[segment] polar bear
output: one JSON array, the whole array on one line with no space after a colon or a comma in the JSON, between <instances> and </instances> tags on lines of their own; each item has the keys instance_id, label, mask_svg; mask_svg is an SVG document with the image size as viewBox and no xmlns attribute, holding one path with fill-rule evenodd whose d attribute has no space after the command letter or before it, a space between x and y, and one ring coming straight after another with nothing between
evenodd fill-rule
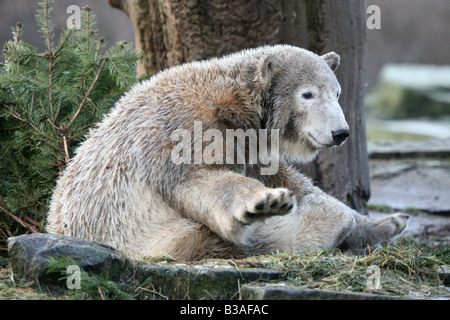
<instances>
[{"instance_id":1,"label":"polar bear","mask_svg":"<svg viewBox=\"0 0 450 320\"><path fill-rule=\"evenodd\" d=\"M56 185L48 214L47 231L104 243L115 247L134 259L150 256L164 255L183 260L194 260L213 257L225 258L268 253L272 251L292 251L323 248L360 248L387 240L401 232L407 225L408 216L395 214L376 220L358 213L313 185L311 181L290 165L292 160L306 162L313 160L320 150L342 144L349 135L349 128L338 101L341 89L333 71L339 66L340 58L334 51L321 56L304 49L286 45L276 45L249 49L219 58L188 63L167 69L136 85L122 97L79 147Z\"/></svg>"}]
</instances>

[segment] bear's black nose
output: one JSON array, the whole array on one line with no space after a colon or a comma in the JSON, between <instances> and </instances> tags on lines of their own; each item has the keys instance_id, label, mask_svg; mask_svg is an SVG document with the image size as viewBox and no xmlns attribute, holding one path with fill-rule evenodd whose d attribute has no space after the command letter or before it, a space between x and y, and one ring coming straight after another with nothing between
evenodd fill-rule
<instances>
[{"instance_id":1,"label":"bear's black nose","mask_svg":"<svg viewBox=\"0 0 450 320\"><path fill-rule=\"evenodd\" d=\"M333 141L335 145L339 145L343 143L350 134L350 131L346 129L341 129L343 130L332 131L332 133Z\"/></svg>"}]
</instances>

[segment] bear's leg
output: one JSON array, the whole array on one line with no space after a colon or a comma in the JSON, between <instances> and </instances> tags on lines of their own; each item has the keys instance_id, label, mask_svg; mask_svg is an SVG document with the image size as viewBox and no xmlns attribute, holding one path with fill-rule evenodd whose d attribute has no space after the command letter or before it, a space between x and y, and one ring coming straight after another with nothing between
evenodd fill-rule
<instances>
[{"instance_id":1,"label":"bear's leg","mask_svg":"<svg viewBox=\"0 0 450 320\"><path fill-rule=\"evenodd\" d=\"M354 222L354 226L350 229L346 236L341 239L336 245L340 244L342 248L355 249L365 248L368 245L372 246L388 240L402 232L406 228L409 216L401 214L393 214L383 218L377 219L363 215L356 211L350 208L340 201L326 194L318 189L316 189L315 193L310 195L322 199L324 199L316 204L321 207L318 211L323 210L328 214L324 216L331 220L327 223L333 223L332 220L334 215L347 217L351 217Z\"/></svg>"},{"instance_id":2,"label":"bear's leg","mask_svg":"<svg viewBox=\"0 0 450 320\"><path fill-rule=\"evenodd\" d=\"M254 254L275 251L296 251L308 249L326 249L339 248L356 250L377 244L387 240L403 231L407 224L408 216L396 214L380 219L374 219L360 214L336 199L321 192L307 195L300 201L297 212L284 216L274 217L264 223L257 224L252 237L252 246L247 247L249 252Z\"/></svg>"},{"instance_id":3,"label":"bear's leg","mask_svg":"<svg viewBox=\"0 0 450 320\"><path fill-rule=\"evenodd\" d=\"M399 214L393 214L381 219L377 219L366 216L350 208L340 201L316 189L316 192L305 197L299 204L299 211L306 216L303 219L302 225L307 225L304 229L304 235L299 237L300 242L315 236L322 238L324 248L336 247L340 247L344 249L359 249L375 245L381 242L386 241L399 234L406 228L409 216Z\"/></svg>"},{"instance_id":4,"label":"bear's leg","mask_svg":"<svg viewBox=\"0 0 450 320\"><path fill-rule=\"evenodd\" d=\"M353 215L355 219L355 226L342 243L342 249L358 249L367 247L367 245L372 246L388 240L402 232L407 227L409 216L400 213L389 215L389 216L377 219L354 212Z\"/></svg>"},{"instance_id":5,"label":"bear's leg","mask_svg":"<svg viewBox=\"0 0 450 320\"><path fill-rule=\"evenodd\" d=\"M247 247L248 251L253 254L277 251L296 251L308 249L329 249L336 248L348 235L355 225L355 220L353 216L344 211L334 209L341 203L334 198L327 196L311 194L304 197L299 204L296 212L288 215L274 217L264 223L257 223L252 237L251 247Z\"/></svg>"},{"instance_id":6,"label":"bear's leg","mask_svg":"<svg viewBox=\"0 0 450 320\"><path fill-rule=\"evenodd\" d=\"M182 215L208 227L222 238L237 244L245 243L249 228L253 222L277 215L283 215L294 211L296 206L296 200L293 192L284 188L267 188L259 181L230 171L214 170L206 170L202 169L191 174L185 182L177 185L172 191L172 195L176 209Z\"/></svg>"},{"instance_id":7,"label":"bear's leg","mask_svg":"<svg viewBox=\"0 0 450 320\"><path fill-rule=\"evenodd\" d=\"M278 226L272 230L266 230L259 234L264 238L264 233L271 234L267 243L278 243L280 250L292 248L299 250L306 248L332 248L340 245L344 248L359 249L385 241L398 234L404 230L407 224L408 216L396 214L380 219L375 219L360 214L318 188L313 186L310 180L284 163L280 163L279 170L276 175L262 177L267 186L283 186L296 193L298 204L298 211L292 215L274 218L265 224L271 224L274 220Z\"/></svg>"}]
</instances>

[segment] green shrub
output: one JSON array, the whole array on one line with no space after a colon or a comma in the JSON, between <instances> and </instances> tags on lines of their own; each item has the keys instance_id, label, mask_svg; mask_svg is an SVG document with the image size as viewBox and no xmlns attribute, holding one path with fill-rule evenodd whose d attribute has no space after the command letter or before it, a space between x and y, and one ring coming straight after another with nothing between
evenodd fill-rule
<instances>
[{"instance_id":1,"label":"green shrub","mask_svg":"<svg viewBox=\"0 0 450 320\"><path fill-rule=\"evenodd\" d=\"M121 42L102 53L105 44L102 38L98 38L95 29L95 17L88 7L82 9L81 29L65 29L55 41L54 27L50 18L53 1L48 0L41 2L36 17L46 52L41 52L35 47L21 40L23 26L19 22L13 30L14 39L5 43L3 52L4 64L0 69L0 248L5 249L7 237L28 232L38 232L43 230L50 197L58 176L64 169L76 148L91 128L125 91L137 81L136 70L138 55L130 44Z\"/></svg>"}]
</instances>

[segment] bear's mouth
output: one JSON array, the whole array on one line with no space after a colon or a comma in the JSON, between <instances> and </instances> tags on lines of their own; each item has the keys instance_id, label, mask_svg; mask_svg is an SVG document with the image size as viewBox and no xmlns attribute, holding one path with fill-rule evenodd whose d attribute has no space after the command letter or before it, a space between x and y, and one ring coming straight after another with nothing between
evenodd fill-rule
<instances>
[{"instance_id":1,"label":"bear's mouth","mask_svg":"<svg viewBox=\"0 0 450 320\"><path fill-rule=\"evenodd\" d=\"M310 132L308 135L310 143L315 147L318 149L330 148L331 147L335 145L333 144L327 144L319 142Z\"/></svg>"}]
</instances>

